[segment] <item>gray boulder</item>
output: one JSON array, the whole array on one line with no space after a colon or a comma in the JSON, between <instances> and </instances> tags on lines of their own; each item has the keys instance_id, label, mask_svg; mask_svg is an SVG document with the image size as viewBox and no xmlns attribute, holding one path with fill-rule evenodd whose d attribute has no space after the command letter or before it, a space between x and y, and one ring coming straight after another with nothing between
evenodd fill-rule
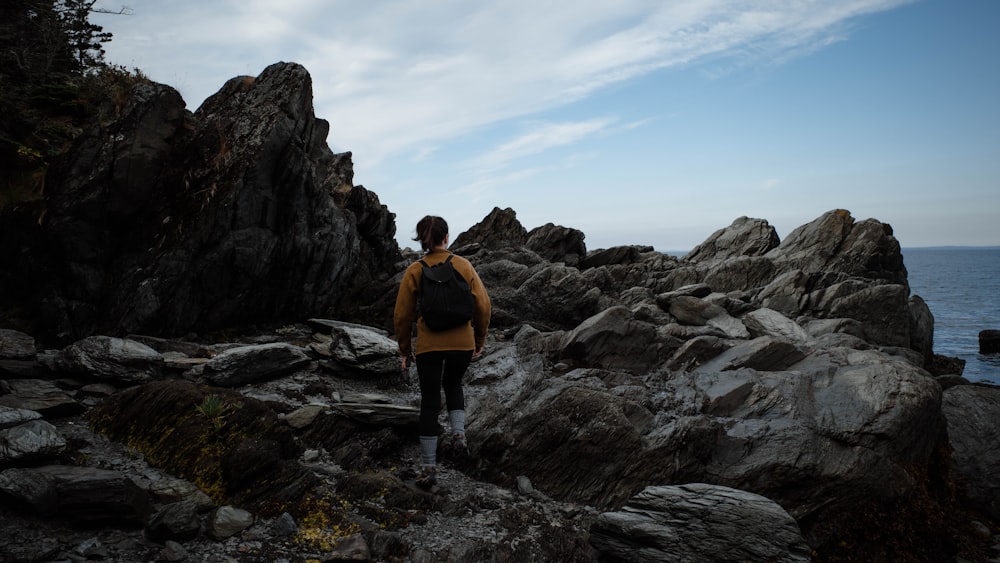
<instances>
[{"instance_id":1,"label":"gray boulder","mask_svg":"<svg viewBox=\"0 0 1000 563\"><path fill-rule=\"evenodd\" d=\"M732 346L726 339L710 335L702 335L686 340L672 355L665 365L668 370L678 371L688 371L699 366L722 353Z\"/></svg>"},{"instance_id":2,"label":"gray boulder","mask_svg":"<svg viewBox=\"0 0 1000 563\"><path fill-rule=\"evenodd\" d=\"M202 524L202 518L198 504L194 501L186 500L164 505L154 512L147 523L145 529L147 537L155 541L164 542L169 540L178 541L184 541L193 539L199 534Z\"/></svg>"},{"instance_id":3,"label":"gray boulder","mask_svg":"<svg viewBox=\"0 0 1000 563\"><path fill-rule=\"evenodd\" d=\"M982 354L993 354L1000 353L1000 331L989 329L981 331L978 336L979 346L979 352Z\"/></svg>"},{"instance_id":4,"label":"gray boulder","mask_svg":"<svg viewBox=\"0 0 1000 563\"><path fill-rule=\"evenodd\" d=\"M400 369L400 361L397 343L383 332L373 328L341 323L331 328L331 341L328 348L333 362L327 363L339 373L346 376L385 377L397 375Z\"/></svg>"},{"instance_id":5,"label":"gray boulder","mask_svg":"<svg viewBox=\"0 0 1000 563\"><path fill-rule=\"evenodd\" d=\"M865 339L874 344L889 346L910 347L910 311L908 301L908 291L906 286L895 284L871 285L866 283L842 282L809 296L810 309L823 311L822 316L841 318L851 318L857 320L863 328Z\"/></svg>"},{"instance_id":6,"label":"gray boulder","mask_svg":"<svg viewBox=\"0 0 1000 563\"><path fill-rule=\"evenodd\" d=\"M637 320L631 310L623 306L616 306L605 310L588 319L566 334L561 357L578 361L591 366L596 366L608 369L619 369L641 372L649 370L666 354L658 340L655 326L647 322ZM681 342L675 341L674 348L679 346Z\"/></svg>"},{"instance_id":7,"label":"gray boulder","mask_svg":"<svg viewBox=\"0 0 1000 563\"><path fill-rule=\"evenodd\" d=\"M802 270L795 269L776 276L756 293L756 300L762 308L768 308L779 312L788 317L794 317L800 314L803 308L803 300L808 290L810 279Z\"/></svg>"},{"instance_id":8,"label":"gray boulder","mask_svg":"<svg viewBox=\"0 0 1000 563\"><path fill-rule=\"evenodd\" d=\"M0 405L0 430L11 428L32 420L42 419L42 415L36 411L25 409L16 408Z\"/></svg>"},{"instance_id":9,"label":"gray boulder","mask_svg":"<svg viewBox=\"0 0 1000 563\"><path fill-rule=\"evenodd\" d=\"M952 448L952 470L968 498L976 508L1000 519L1000 485L997 481L997 476L1000 472L1000 444L997 439L996 421L1000 420L1000 387L981 385L957 385L944 390L942 410L947 421L948 434Z\"/></svg>"},{"instance_id":10,"label":"gray boulder","mask_svg":"<svg viewBox=\"0 0 1000 563\"><path fill-rule=\"evenodd\" d=\"M590 250L580 264L580 268L591 268L603 266L614 265L630 264L639 260L641 254L654 251L653 247L629 245L630 246L617 246L605 249Z\"/></svg>"},{"instance_id":11,"label":"gray boulder","mask_svg":"<svg viewBox=\"0 0 1000 563\"><path fill-rule=\"evenodd\" d=\"M748 338L750 334L743 323L733 317L722 307L704 299L699 299L695 297L682 295L669 300L669 314L683 324L699 326L709 326L718 329L729 338Z\"/></svg>"},{"instance_id":12,"label":"gray boulder","mask_svg":"<svg viewBox=\"0 0 1000 563\"><path fill-rule=\"evenodd\" d=\"M67 443L65 439L53 425L43 420L29 420L19 425L9 428L0 429L0 467L5 467L24 464L30 462L37 463L41 461L54 458L66 450Z\"/></svg>"},{"instance_id":13,"label":"gray boulder","mask_svg":"<svg viewBox=\"0 0 1000 563\"><path fill-rule=\"evenodd\" d=\"M528 308L522 303L518 293L518 288L539 270L520 261L514 260L503 252L502 257L474 262L481 279L488 290L492 304L491 328L519 326L525 320L535 319L540 316L535 312L530 318L525 317Z\"/></svg>"},{"instance_id":14,"label":"gray boulder","mask_svg":"<svg viewBox=\"0 0 1000 563\"><path fill-rule=\"evenodd\" d=\"M237 534L249 527L254 523L254 516L249 512L239 508L226 505L211 511L207 516L205 520L205 529L208 536L216 540L224 540Z\"/></svg>"},{"instance_id":15,"label":"gray boulder","mask_svg":"<svg viewBox=\"0 0 1000 563\"><path fill-rule=\"evenodd\" d=\"M477 450L472 453L482 461L487 477L498 478L503 474L528 476L536 488L551 496L568 500L609 504L627 497L635 483L629 477L644 449L642 439L650 414L645 407L634 401L608 393L601 379L575 371L565 377L548 378L534 374L525 378L514 373L471 409L477 415L467 422L468 434L479 438L469 446Z\"/></svg>"},{"instance_id":16,"label":"gray boulder","mask_svg":"<svg viewBox=\"0 0 1000 563\"><path fill-rule=\"evenodd\" d=\"M330 552L328 561L370 561L372 558L371 550L365 538L362 534L354 534L341 540L334 549ZM469 560L472 558L462 555L460 551L456 560Z\"/></svg>"},{"instance_id":17,"label":"gray boulder","mask_svg":"<svg viewBox=\"0 0 1000 563\"><path fill-rule=\"evenodd\" d=\"M934 318L928 306L920 296L912 295L908 300L910 347L922 355L926 363L932 361L934 354L933 350L934 332Z\"/></svg>"},{"instance_id":18,"label":"gray boulder","mask_svg":"<svg viewBox=\"0 0 1000 563\"><path fill-rule=\"evenodd\" d=\"M711 262L707 265L697 264L703 272L699 279L713 288L717 292L752 292L757 288L764 286L776 277L782 273L771 259L764 256L739 256L718 262Z\"/></svg>"},{"instance_id":19,"label":"gray boulder","mask_svg":"<svg viewBox=\"0 0 1000 563\"><path fill-rule=\"evenodd\" d=\"M510 208L502 209L495 207L482 221L452 239L450 247L457 249L474 244L489 249L494 249L523 246L528 236L527 231L516 218L516 212Z\"/></svg>"},{"instance_id":20,"label":"gray boulder","mask_svg":"<svg viewBox=\"0 0 1000 563\"><path fill-rule=\"evenodd\" d=\"M45 417L56 418L75 415L84 411L85 407L52 381L35 379L16 379L12 380L0 381L7 394L0 395L0 407L29 410L37 412Z\"/></svg>"},{"instance_id":21,"label":"gray boulder","mask_svg":"<svg viewBox=\"0 0 1000 563\"><path fill-rule=\"evenodd\" d=\"M553 264L539 268L519 286L507 300L501 294L496 300L498 305L523 322L536 320L558 328L573 327L600 311L601 291L590 283L577 269L559 264Z\"/></svg>"},{"instance_id":22,"label":"gray boulder","mask_svg":"<svg viewBox=\"0 0 1000 563\"><path fill-rule=\"evenodd\" d=\"M156 561L164 563L181 562L188 560L191 555L184 548L182 544L172 540L166 540L163 545L163 548L156 554Z\"/></svg>"},{"instance_id":23,"label":"gray boulder","mask_svg":"<svg viewBox=\"0 0 1000 563\"><path fill-rule=\"evenodd\" d=\"M34 338L29 335L19 331L0 328L0 360L29 360L34 358L36 353L35 342Z\"/></svg>"},{"instance_id":24,"label":"gray boulder","mask_svg":"<svg viewBox=\"0 0 1000 563\"><path fill-rule=\"evenodd\" d=\"M765 220L744 217L738 218L728 227L718 230L684 256L683 262L698 263L719 261L740 256L760 256L777 247L780 241L775 229Z\"/></svg>"},{"instance_id":25,"label":"gray boulder","mask_svg":"<svg viewBox=\"0 0 1000 563\"><path fill-rule=\"evenodd\" d=\"M697 370L701 372L721 372L744 368L748 368L760 371L781 371L786 369L805 358L805 354L795 343L782 339L769 336L763 336L734 345L701 365Z\"/></svg>"},{"instance_id":26,"label":"gray boulder","mask_svg":"<svg viewBox=\"0 0 1000 563\"><path fill-rule=\"evenodd\" d=\"M799 344L807 344L812 338L802 327L792 320L778 312L767 308L762 308L750 312L742 317L742 321L752 337L769 336L786 340Z\"/></svg>"},{"instance_id":27,"label":"gray boulder","mask_svg":"<svg viewBox=\"0 0 1000 563\"><path fill-rule=\"evenodd\" d=\"M850 335L862 341L865 334L864 326L858 321L854 319L844 318L827 318L825 319L808 319L803 322L802 326L811 337L818 338L830 334L839 334Z\"/></svg>"},{"instance_id":28,"label":"gray boulder","mask_svg":"<svg viewBox=\"0 0 1000 563\"><path fill-rule=\"evenodd\" d=\"M667 310L675 298L682 297L692 297L700 299L708 296L712 293L712 289L708 284L702 283L698 283L680 287L672 291L659 294L656 298L659 305Z\"/></svg>"},{"instance_id":29,"label":"gray boulder","mask_svg":"<svg viewBox=\"0 0 1000 563\"><path fill-rule=\"evenodd\" d=\"M104 336L91 336L71 344L62 350L57 359L57 365L66 372L127 385L144 383L158 378L162 375L163 356L148 346L133 340Z\"/></svg>"},{"instance_id":30,"label":"gray boulder","mask_svg":"<svg viewBox=\"0 0 1000 563\"><path fill-rule=\"evenodd\" d=\"M579 266L582 259L586 257L586 246L584 242L585 235L579 230L549 223L531 230L525 242L525 246L549 262L562 262L569 266Z\"/></svg>"},{"instance_id":31,"label":"gray boulder","mask_svg":"<svg viewBox=\"0 0 1000 563\"><path fill-rule=\"evenodd\" d=\"M291 373L308 365L312 361L303 349L286 343L273 343L238 347L224 351L207 362L186 372L187 377L199 377L210 384L225 387L234 387L269 380Z\"/></svg>"},{"instance_id":32,"label":"gray boulder","mask_svg":"<svg viewBox=\"0 0 1000 563\"><path fill-rule=\"evenodd\" d=\"M295 429L300 429L308 426L320 415L330 410L329 405L323 404L311 403L300 407L291 412L278 417L282 419L290 426Z\"/></svg>"},{"instance_id":33,"label":"gray boulder","mask_svg":"<svg viewBox=\"0 0 1000 563\"><path fill-rule=\"evenodd\" d=\"M793 518L775 502L759 495L726 487L697 483L683 485L647 487L636 495L619 511L602 513L591 527L590 543L605 556L616 560L642 562L683 561L742 561L809 562L811 551Z\"/></svg>"},{"instance_id":34,"label":"gray boulder","mask_svg":"<svg viewBox=\"0 0 1000 563\"><path fill-rule=\"evenodd\" d=\"M527 475L538 490L555 497L604 507L623 502L638 490L657 483L702 481L745 490L772 498L794 515L810 514L817 518L851 511L854 502L876 494L883 498L901 498L909 494L914 481L897 479L910 466L928 463L943 423L940 413L941 387L921 369L877 351L833 348L816 350L784 371L761 371L745 368L719 372L702 366L692 372L666 372L660 380L647 376L644 386L622 387L595 377L520 375L514 370L476 403L468 432L480 437L477 454L487 475Z\"/></svg>"},{"instance_id":35,"label":"gray boulder","mask_svg":"<svg viewBox=\"0 0 1000 563\"><path fill-rule=\"evenodd\" d=\"M825 213L818 218L793 230L778 246L764 255L777 265L780 271L801 270L807 273L834 272L844 277L855 277L878 280L884 283L906 284L906 273L898 241L893 236L891 226L871 219L856 222L848 210L836 209Z\"/></svg>"},{"instance_id":36,"label":"gray boulder","mask_svg":"<svg viewBox=\"0 0 1000 563\"><path fill-rule=\"evenodd\" d=\"M191 501L198 507L199 511L209 510L215 506L212 500L194 484L187 480L167 477L150 483L148 491L153 501L158 504L170 504L182 501Z\"/></svg>"}]
</instances>

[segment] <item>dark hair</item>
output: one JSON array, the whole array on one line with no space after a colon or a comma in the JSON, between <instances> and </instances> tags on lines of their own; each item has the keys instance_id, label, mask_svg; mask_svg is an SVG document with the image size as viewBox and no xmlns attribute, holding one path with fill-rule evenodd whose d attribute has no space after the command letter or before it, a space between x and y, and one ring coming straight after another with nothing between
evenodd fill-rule
<instances>
[{"instance_id":1,"label":"dark hair","mask_svg":"<svg viewBox=\"0 0 1000 563\"><path fill-rule=\"evenodd\" d=\"M445 238L448 234L448 226L446 221L442 217L428 215L424 217L417 223L416 230L417 236L412 240L420 242L421 246L424 251L428 251L443 243Z\"/></svg>"}]
</instances>

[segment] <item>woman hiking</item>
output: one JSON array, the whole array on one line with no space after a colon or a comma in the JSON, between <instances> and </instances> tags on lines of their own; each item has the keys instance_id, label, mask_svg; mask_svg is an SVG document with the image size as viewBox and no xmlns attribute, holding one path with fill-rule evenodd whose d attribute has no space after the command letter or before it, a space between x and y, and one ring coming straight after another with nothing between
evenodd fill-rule
<instances>
[{"instance_id":1,"label":"woman hiking","mask_svg":"<svg viewBox=\"0 0 1000 563\"><path fill-rule=\"evenodd\" d=\"M465 409L462 379L473 357L481 355L486 338L491 314L491 303L486 290L475 269L469 261L448 251L449 237L447 222L442 217L426 216L416 224L416 238L425 254L422 259L411 264L404 273L395 304L394 325L403 371L408 369L412 358L416 362L421 396L419 424L421 467L416 483L425 489L436 485L436 454L439 430L438 415L441 409L440 389L444 389L453 446L460 451L467 451L465 432ZM442 328L426 304L421 311L421 282L425 272L437 278L438 272L453 267L459 285L463 280L472 296L469 314L455 326ZM413 323L416 322L416 346L412 349Z\"/></svg>"}]
</instances>

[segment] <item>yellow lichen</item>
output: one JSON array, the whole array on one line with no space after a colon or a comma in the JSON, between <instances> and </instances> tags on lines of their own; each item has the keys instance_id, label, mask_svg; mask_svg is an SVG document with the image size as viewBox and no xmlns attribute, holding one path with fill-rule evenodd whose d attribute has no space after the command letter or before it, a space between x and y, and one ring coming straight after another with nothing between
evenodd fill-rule
<instances>
[{"instance_id":1,"label":"yellow lichen","mask_svg":"<svg viewBox=\"0 0 1000 563\"><path fill-rule=\"evenodd\" d=\"M345 538L360 532L360 526L348 520L347 513L350 505L347 501L329 493L318 496L309 496L303 499L292 511L298 514L299 531L295 538L296 542L309 548L321 551L331 551Z\"/></svg>"}]
</instances>

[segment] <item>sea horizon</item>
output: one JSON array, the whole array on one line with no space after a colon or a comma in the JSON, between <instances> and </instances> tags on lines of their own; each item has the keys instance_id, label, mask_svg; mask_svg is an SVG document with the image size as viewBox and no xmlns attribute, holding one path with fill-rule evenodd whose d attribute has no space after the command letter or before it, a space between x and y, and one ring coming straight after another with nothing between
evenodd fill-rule
<instances>
[{"instance_id":1,"label":"sea horizon","mask_svg":"<svg viewBox=\"0 0 1000 563\"><path fill-rule=\"evenodd\" d=\"M943 245L941 246L919 246L905 247L901 246L901 251L912 250L1000 250L1000 245L987 245L983 246L979 245Z\"/></svg>"}]
</instances>

